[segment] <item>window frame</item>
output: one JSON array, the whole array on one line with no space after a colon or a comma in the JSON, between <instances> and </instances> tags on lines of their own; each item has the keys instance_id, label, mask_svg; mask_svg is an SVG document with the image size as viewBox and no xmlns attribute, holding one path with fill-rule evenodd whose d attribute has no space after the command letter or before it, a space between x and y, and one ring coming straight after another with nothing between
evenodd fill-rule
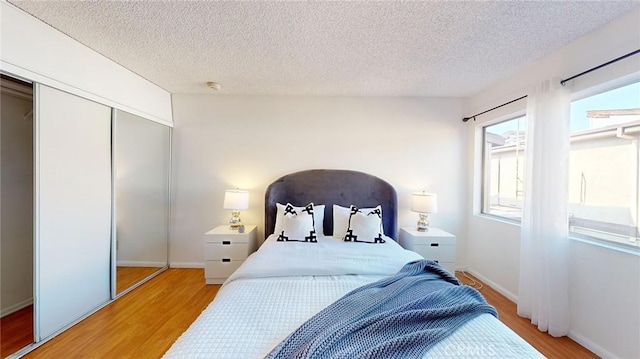
<instances>
[{"instance_id":1,"label":"window frame","mask_svg":"<svg viewBox=\"0 0 640 359\"><path fill-rule=\"evenodd\" d=\"M522 109L523 110L514 111L478 125L478 128L480 132L481 150L481 156L480 167L481 171L480 184L480 192L479 215L513 224L520 225L521 223L521 219L515 219L491 213L486 210L490 196L487 192L488 189L490 193L490 183L486 182L487 174L487 159L486 132L486 128L522 117L526 117L526 110Z\"/></svg>"},{"instance_id":2,"label":"window frame","mask_svg":"<svg viewBox=\"0 0 640 359\"><path fill-rule=\"evenodd\" d=\"M640 84L640 71L617 78L572 92L570 99L571 103L602 94L623 87L637 83ZM635 254L640 254L640 236L636 237L636 243L611 240L582 233L571 231L571 224L568 227L568 238L587 243L595 244L604 247L623 251ZM640 198L640 187L636 189L636 195L639 197L636 203L637 218L636 219L636 228L640 228ZM637 158L636 177L640 180L640 153ZM620 236L618 234L602 231L603 235ZM611 129L607 130L603 129L603 132L613 131ZM636 141L640 141L640 136ZM600 230L591 230L595 232ZM637 128L637 125L632 126Z\"/></svg>"},{"instance_id":3,"label":"window frame","mask_svg":"<svg viewBox=\"0 0 640 359\"><path fill-rule=\"evenodd\" d=\"M493 221L510 225L521 226L521 221L485 212L484 205L486 196L485 191L485 163L486 159L485 136L485 128L490 126L526 115L526 105L519 105L515 104L495 111L495 116L476 124L475 129L476 146L474 152L475 194L473 201L473 215ZM613 90L640 81L640 71L633 71L624 75L595 83L586 77L584 82L576 80L566 85L573 87L570 100L572 102ZM568 227L568 239L593 245L608 249L640 256L640 239L634 244L604 239L569 231ZM640 199L637 205L640 217ZM487 118L488 114L480 117ZM638 170L640 178L640 166ZM640 197L640 187L638 191Z\"/></svg>"}]
</instances>

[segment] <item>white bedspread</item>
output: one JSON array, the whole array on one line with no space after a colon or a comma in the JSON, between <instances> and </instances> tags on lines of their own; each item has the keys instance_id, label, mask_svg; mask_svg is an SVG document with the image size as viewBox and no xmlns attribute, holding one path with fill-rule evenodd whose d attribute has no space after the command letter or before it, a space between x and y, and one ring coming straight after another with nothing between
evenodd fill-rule
<instances>
[{"instance_id":1,"label":"white bedspread","mask_svg":"<svg viewBox=\"0 0 640 359\"><path fill-rule=\"evenodd\" d=\"M256 253L252 254L238 270L229 277L226 283L243 278L258 278L292 276L327 275L349 275L353 274L372 275L392 275L399 271L405 264L423 258L417 253L405 250L390 238L384 243L372 244L366 243L346 242L330 237L318 237L318 243L290 242L279 242L272 234Z\"/></svg>"},{"instance_id":2,"label":"white bedspread","mask_svg":"<svg viewBox=\"0 0 640 359\"><path fill-rule=\"evenodd\" d=\"M329 238L322 238L318 244L302 243L279 243L271 238L242 265L221 288L215 299L165 355L167 359L182 358L262 358L293 330L316 313L351 290L396 272L405 264L422 257L414 253L403 249L393 241L383 244L346 243ZM430 350L428 357L474 358L540 358L544 357L492 315L481 315L468 323Z\"/></svg>"}]
</instances>

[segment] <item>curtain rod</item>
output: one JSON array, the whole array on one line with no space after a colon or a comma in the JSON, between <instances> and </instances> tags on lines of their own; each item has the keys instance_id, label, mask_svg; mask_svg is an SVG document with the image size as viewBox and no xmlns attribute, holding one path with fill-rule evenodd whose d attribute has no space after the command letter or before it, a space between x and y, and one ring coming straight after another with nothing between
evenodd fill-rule
<instances>
[{"instance_id":1,"label":"curtain rod","mask_svg":"<svg viewBox=\"0 0 640 359\"><path fill-rule=\"evenodd\" d=\"M472 116L463 118L462 121L465 122L470 121L468 120L473 119L475 122L475 117L494 110L505 106L514 102L518 101L527 97L527 95L525 95L521 97L510 101L492 108L488 110L484 111Z\"/></svg>"},{"instance_id":2,"label":"curtain rod","mask_svg":"<svg viewBox=\"0 0 640 359\"><path fill-rule=\"evenodd\" d=\"M560 81L561 85L565 86L565 83L569 81L601 68L609 65L634 55L640 53L640 49L633 51L624 55L607 62L592 68L580 73L563 80Z\"/></svg>"},{"instance_id":3,"label":"curtain rod","mask_svg":"<svg viewBox=\"0 0 640 359\"><path fill-rule=\"evenodd\" d=\"M563 87L567 81L569 81L609 65L634 55L640 53L640 49L638 49L629 53L597 66L565 79L560 81L560 83ZM527 95L525 95L519 98L518 98L497 106L490 109L468 117L463 118L462 121L466 122L473 118L474 122L477 115L478 116L502 107L527 97Z\"/></svg>"}]
</instances>

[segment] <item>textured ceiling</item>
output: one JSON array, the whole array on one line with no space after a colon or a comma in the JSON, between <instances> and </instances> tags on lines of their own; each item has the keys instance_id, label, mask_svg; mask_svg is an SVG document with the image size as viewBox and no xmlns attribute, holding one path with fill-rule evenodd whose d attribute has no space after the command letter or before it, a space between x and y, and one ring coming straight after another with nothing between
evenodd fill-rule
<instances>
[{"instance_id":1,"label":"textured ceiling","mask_svg":"<svg viewBox=\"0 0 640 359\"><path fill-rule=\"evenodd\" d=\"M640 6L639 1L560 1L512 2L496 1L468 2L297 2L117 1L14 1L13 4L167 90L173 93L213 93L204 84L209 80L222 84L221 94L238 94L396 96L464 97L472 95L487 86L523 68L577 38Z\"/></svg>"}]
</instances>

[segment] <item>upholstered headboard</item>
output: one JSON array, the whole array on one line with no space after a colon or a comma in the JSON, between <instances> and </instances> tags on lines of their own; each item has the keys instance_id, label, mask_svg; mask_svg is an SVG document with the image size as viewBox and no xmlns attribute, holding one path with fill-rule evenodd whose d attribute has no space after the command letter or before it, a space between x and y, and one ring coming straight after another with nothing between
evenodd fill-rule
<instances>
[{"instance_id":1,"label":"upholstered headboard","mask_svg":"<svg viewBox=\"0 0 640 359\"><path fill-rule=\"evenodd\" d=\"M397 195L395 189L387 182L377 177L361 172L346 170L318 169L298 172L286 175L278 179L268 186L265 196L265 238L274 231L276 215L276 203L286 204L290 203L296 206L302 206L312 202L317 205L325 204L324 234L330 235L333 231L333 212L332 205L335 204L346 207L353 204L359 207L374 207L381 204L383 213L383 224L385 235L397 240Z\"/></svg>"}]
</instances>

